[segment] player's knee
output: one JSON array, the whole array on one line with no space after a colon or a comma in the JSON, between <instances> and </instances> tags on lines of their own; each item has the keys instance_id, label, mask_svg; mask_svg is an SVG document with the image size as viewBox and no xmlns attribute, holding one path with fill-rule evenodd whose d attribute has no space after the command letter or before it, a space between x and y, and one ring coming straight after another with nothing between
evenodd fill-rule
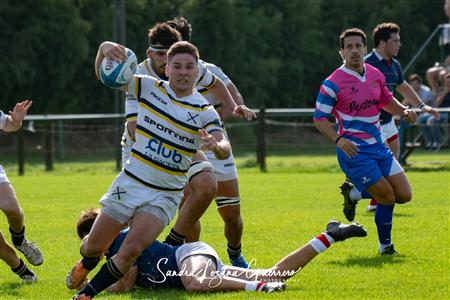
<instances>
[{"instance_id":1,"label":"player's knee","mask_svg":"<svg viewBox=\"0 0 450 300\"><path fill-rule=\"evenodd\" d=\"M396 198L396 197L393 190L390 188L388 189L386 189L376 197L377 201L382 204L387 205L391 205L395 204Z\"/></svg>"},{"instance_id":2,"label":"player's knee","mask_svg":"<svg viewBox=\"0 0 450 300\"><path fill-rule=\"evenodd\" d=\"M226 213L221 212L221 216L224 222L225 223L229 225L236 225L242 223L242 221L239 210L229 210L225 212Z\"/></svg>"},{"instance_id":3,"label":"player's knee","mask_svg":"<svg viewBox=\"0 0 450 300\"><path fill-rule=\"evenodd\" d=\"M80 252L83 256L88 257L97 257L102 255L108 250L109 246L108 244L99 243L98 241L91 239L90 240L88 235L88 238L84 239L82 244L80 248Z\"/></svg>"},{"instance_id":4,"label":"player's knee","mask_svg":"<svg viewBox=\"0 0 450 300\"><path fill-rule=\"evenodd\" d=\"M196 180L190 183L190 187L193 193L200 194L204 197L211 199L213 199L216 194L218 189L217 182L214 176L211 172L203 172L198 174Z\"/></svg>"},{"instance_id":5,"label":"player's knee","mask_svg":"<svg viewBox=\"0 0 450 300\"><path fill-rule=\"evenodd\" d=\"M405 203L409 202L412 198L412 193L411 189L406 189L397 193L396 199L396 203L402 204Z\"/></svg>"}]
</instances>

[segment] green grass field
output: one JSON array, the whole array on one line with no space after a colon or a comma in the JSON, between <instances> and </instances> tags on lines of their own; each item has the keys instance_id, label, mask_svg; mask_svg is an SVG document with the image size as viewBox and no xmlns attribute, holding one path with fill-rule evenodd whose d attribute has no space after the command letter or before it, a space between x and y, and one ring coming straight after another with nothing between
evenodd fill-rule
<instances>
[{"instance_id":1,"label":"green grass field","mask_svg":"<svg viewBox=\"0 0 450 300\"><path fill-rule=\"evenodd\" d=\"M362 202L358 207L356 220L366 225L369 233L368 237L336 244L319 256L295 277L288 281L288 290L279 294L222 293L208 294L188 294L183 291L168 290L164 291L135 290L119 295L100 294L99 299L239 299L247 298L308 299L449 299L449 184L450 160L448 151L437 154L416 153L409 160L410 166L407 173L413 187L414 197L412 202L395 208L393 239L399 255L391 257L381 257L377 255L377 238L373 215L365 212L366 202ZM267 159L268 173L261 173L254 165L254 159L247 157L238 158L242 203L242 213L245 225L243 243L243 249L247 259L255 259L257 264L252 267L269 267L286 254L307 242L322 230L330 218L335 217L344 220L338 186L344 178L333 155L304 155L300 156L274 156ZM81 210L88 207L96 207L99 197L105 192L115 175L114 161L92 163L56 163L54 172L45 172L42 165L28 165L26 176L18 177L15 162L3 163L14 186L26 215L27 234L30 239L36 241L44 252L45 260L42 266L33 268L39 277L39 282L32 285L22 284L4 263L0 263L0 299L69 299L74 293L65 287L65 275L79 258L79 242L76 237L75 222ZM202 219L203 224L202 240L212 245L224 260L227 256L222 223L213 205ZM0 215L0 231L8 233L6 218Z\"/></svg>"}]
</instances>

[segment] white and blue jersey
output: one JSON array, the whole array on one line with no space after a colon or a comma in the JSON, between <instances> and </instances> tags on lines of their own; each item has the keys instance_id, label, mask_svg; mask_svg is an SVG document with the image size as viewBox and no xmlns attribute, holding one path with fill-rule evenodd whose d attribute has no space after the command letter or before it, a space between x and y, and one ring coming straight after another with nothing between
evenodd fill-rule
<instances>
[{"instance_id":1,"label":"white and blue jersey","mask_svg":"<svg viewBox=\"0 0 450 300\"><path fill-rule=\"evenodd\" d=\"M217 77L212 74L206 66L204 62L200 61L198 63L199 72L196 81L196 87L199 89L203 89L207 90L214 85L217 81ZM128 92L126 96L125 106L125 110L126 118L127 122L136 121L137 117L138 109L138 101L134 95ZM131 147L134 142L134 140L132 136L128 130L127 126L125 126L124 134L123 134L121 143L122 147L122 165L125 165L126 161L129 159ZM151 65L151 59L147 58L137 66L135 75L145 75L153 77L159 80L168 80L165 78L161 78L153 69Z\"/></svg>"},{"instance_id":2,"label":"white and blue jersey","mask_svg":"<svg viewBox=\"0 0 450 300\"><path fill-rule=\"evenodd\" d=\"M133 144L130 157L124 167L124 173L143 184L154 189L166 191L181 191L187 180L187 173L193 156L201 144L201 140L198 131L201 127L209 133L216 131L222 132L222 125L217 113L201 95L195 91L189 96L178 98L166 81L160 81L152 77L136 75L129 85L128 92L138 99L139 104L137 117L136 140Z\"/></svg>"}]
</instances>

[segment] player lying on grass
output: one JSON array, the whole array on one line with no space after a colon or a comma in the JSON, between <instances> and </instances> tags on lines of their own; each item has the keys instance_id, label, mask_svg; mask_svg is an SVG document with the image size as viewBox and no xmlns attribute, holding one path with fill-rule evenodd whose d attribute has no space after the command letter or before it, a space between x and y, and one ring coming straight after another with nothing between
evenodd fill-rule
<instances>
[{"instance_id":1,"label":"player lying on grass","mask_svg":"<svg viewBox=\"0 0 450 300\"><path fill-rule=\"evenodd\" d=\"M269 269L247 269L224 265L213 248L207 244L202 242L187 243L177 247L155 241L142 252L136 262L124 276L123 278L108 288L109 292L118 292L127 290L136 285L143 288L183 288L189 292L235 291L239 290L272 292L284 290L287 285L283 282L296 274L316 256L327 249L335 242L354 237L365 237L367 233L363 226L355 223L348 225L332 219L327 225L326 230L298 249L286 256ZM87 238L93 223L99 212L99 209L89 209L81 213L77 223L77 233L81 239ZM128 227L120 232L106 253L107 258L117 253L128 233Z\"/></svg>"}]
</instances>

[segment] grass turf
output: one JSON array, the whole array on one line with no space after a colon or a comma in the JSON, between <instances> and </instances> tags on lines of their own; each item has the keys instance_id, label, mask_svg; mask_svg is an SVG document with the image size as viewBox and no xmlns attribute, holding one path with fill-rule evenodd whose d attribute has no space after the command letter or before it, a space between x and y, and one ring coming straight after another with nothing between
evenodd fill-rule
<instances>
[{"instance_id":1,"label":"grass turf","mask_svg":"<svg viewBox=\"0 0 450 300\"><path fill-rule=\"evenodd\" d=\"M389 257L377 256L377 238L373 215L365 212L366 202L360 202L355 220L366 225L370 235L366 238L351 240L333 245L328 251L320 255L300 273L288 281L288 289L281 294L252 294L241 292L205 294L190 294L177 290L154 291L136 289L130 292L118 295L100 294L98 299L240 299L244 298L318 299L446 299L449 295L448 261L449 231L449 153L432 154L418 152L409 159L410 166L407 173L413 187L414 197L411 203L395 206L393 240L400 255ZM254 259L253 267L269 267L285 255L305 243L322 230L330 218L335 217L343 220L341 198L338 192L338 186L345 177L339 170L334 155L309 155L305 156L274 156L267 159L268 173L260 173L254 165L253 159L244 157L237 160L239 166L253 166L239 169L242 204L242 214L245 225L243 241L243 250L247 260ZM74 226L79 213L84 208L98 206L97 201L107 188L116 174L113 161L95 163L56 163L54 172L45 172L42 165L27 166L27 176L17 177L14 162L4 165L15 188L21 205L25 212L28 237L38 243L45 255L44 265L32 268L39 277L39 282L32 285L22 284L4 263L0 263L0 299L69 299L73 294L64 285L65 275L79 258L78 249L79 245ZM202 219L202 240L212 245L226 263L226 243L223 233L223 223L212 205ZM2 215L0 219L0 228L9 241L6 218Z\"/></svg>"}]
</instances>

